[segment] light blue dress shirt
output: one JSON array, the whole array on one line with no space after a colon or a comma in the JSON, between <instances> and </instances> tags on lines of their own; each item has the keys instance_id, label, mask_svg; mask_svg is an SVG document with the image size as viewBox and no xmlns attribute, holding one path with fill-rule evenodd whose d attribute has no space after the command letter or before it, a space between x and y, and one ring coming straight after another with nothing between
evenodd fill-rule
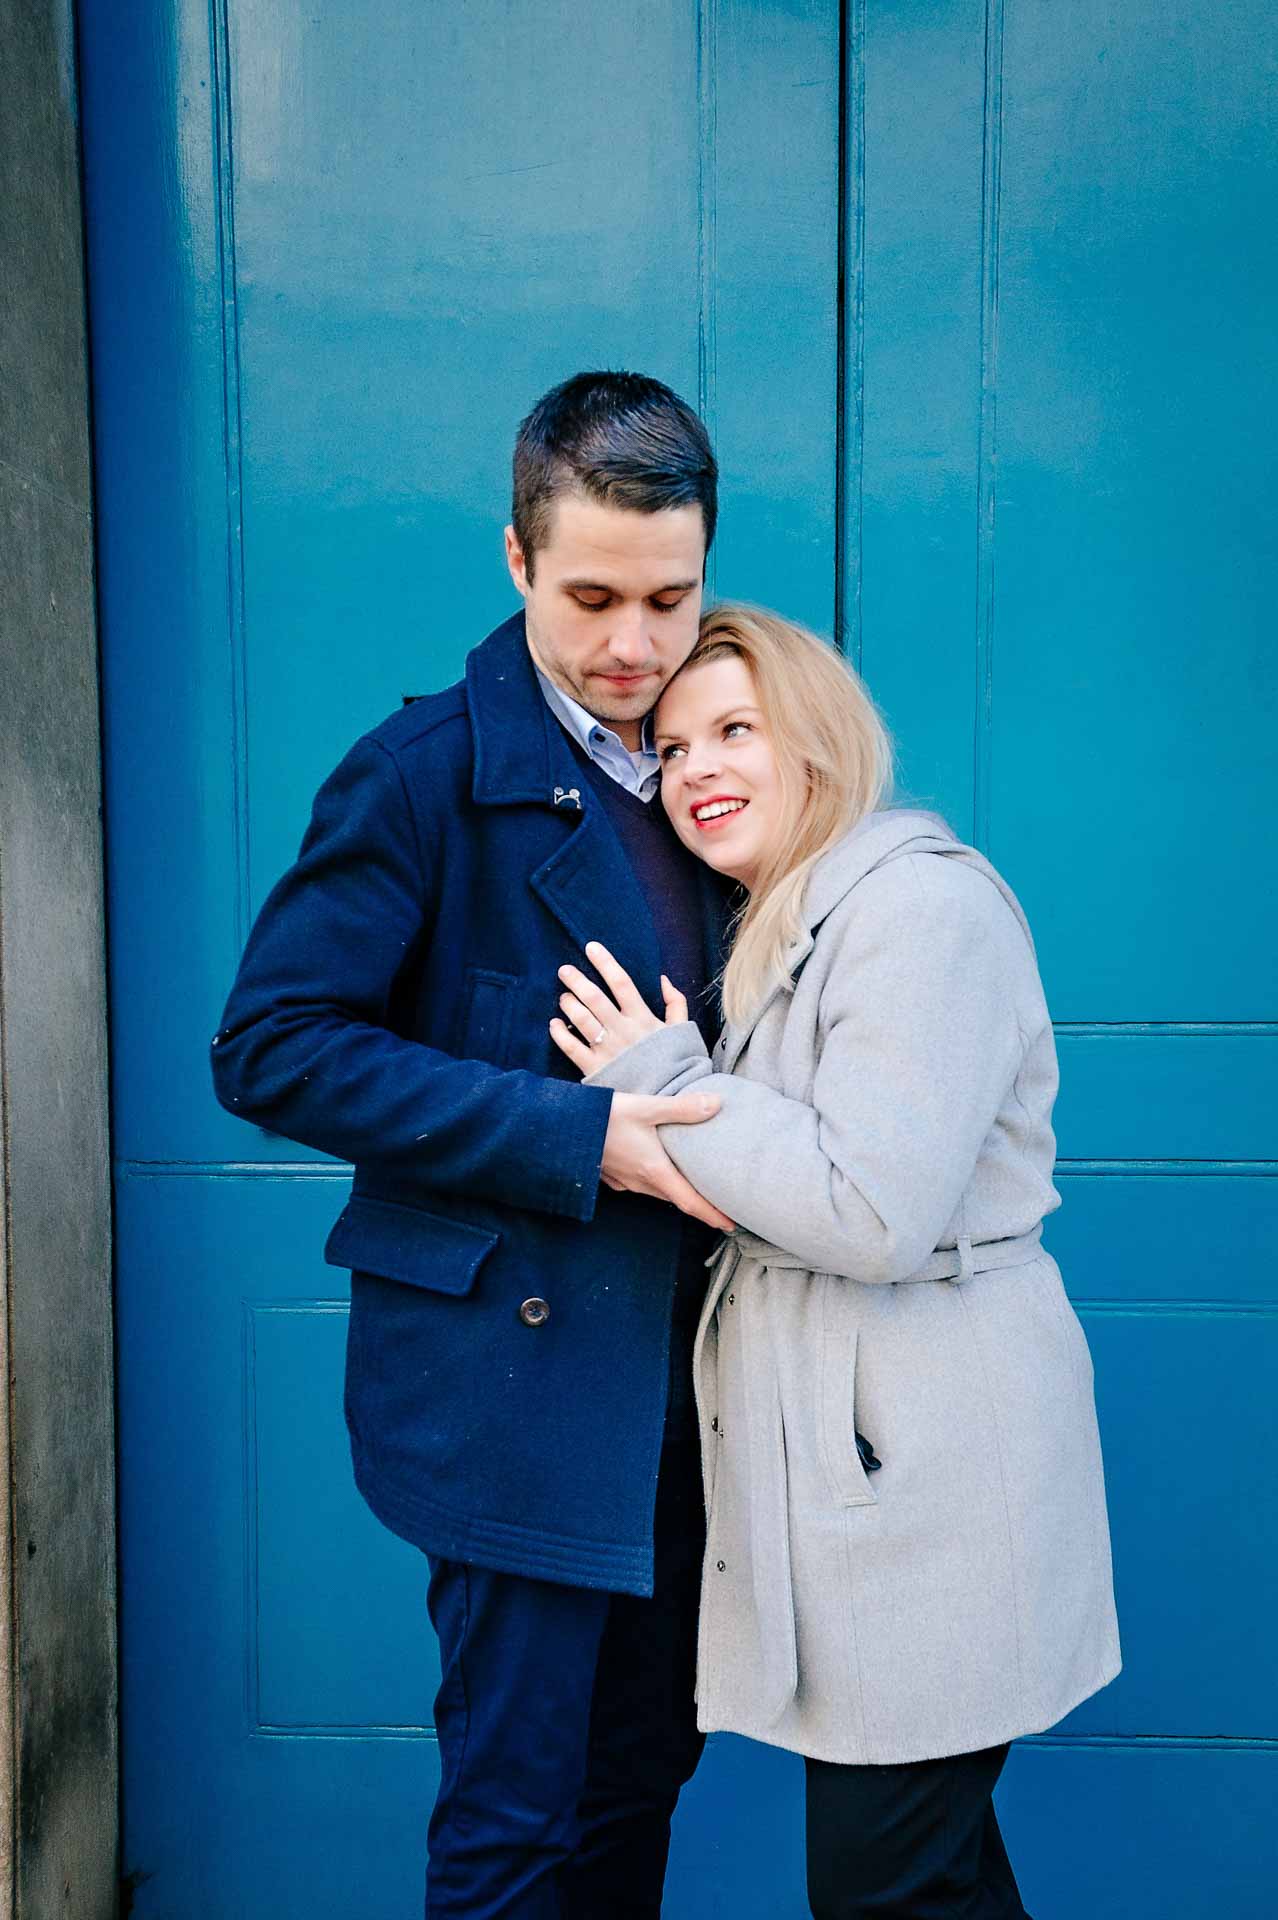
<instances>
[{"instance_id":1,"label":"light blue dress shirt","mask_svg":"<svg viewBox=\"0 0 1278 1920\"><path fill-rule=\"evenodd\" d=\"M659 788L661 761L652 744L651 717L645 717L642 730L643 745L636 754L629 751L616 733L558 688L534 661L534 667L547 704L592 761L626 790L646 802L653 800Z\"/></svg>"}]
</instances>

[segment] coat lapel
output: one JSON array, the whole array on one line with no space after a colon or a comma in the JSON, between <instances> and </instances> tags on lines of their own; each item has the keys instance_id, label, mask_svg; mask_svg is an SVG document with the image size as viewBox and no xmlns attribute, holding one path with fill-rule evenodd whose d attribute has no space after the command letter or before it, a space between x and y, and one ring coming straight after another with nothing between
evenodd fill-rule
<instances>
[{"instance_id":1,"label":"coat lapel","mask_svg":"<svg viewBox=\"0 0 1278 1920\"><path fill-rule=\"evenodd\" d=\"M631 975L642 994L656 1010L661 1008L660 961L655 930L642 891L604 810L576 762L564 731L543 698L528 650L522 612L497 629L467 658L466 691L474 742L473 799L484 806L541 806L555 815L559 842L530 876L530 885L580 950L590 939L602 941Z\"/></svg>"},{"instance_id":2,"label":"coat lapel","mask_svg":"<svg viewBox=\"0 0 1278 1920\"><path fill-rule=\"evenodd\" d=\"M533 889L581 950L589 940L600 940L627 971L648 1004L656 1010L662 1006L658 944L651 916L622 848L601 803L578 774L581 806L558 849L529 877Z\"/></svg>"}]
</instances>

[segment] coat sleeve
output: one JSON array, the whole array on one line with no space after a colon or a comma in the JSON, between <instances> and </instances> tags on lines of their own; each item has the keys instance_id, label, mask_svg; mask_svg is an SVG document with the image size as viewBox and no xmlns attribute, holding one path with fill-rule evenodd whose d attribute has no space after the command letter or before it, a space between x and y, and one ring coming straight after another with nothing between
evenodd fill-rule
<instances>
[{"instance_id":1,"label":"coat sleeve","mask_svg":"<svg viewBox=\"0 0 1278 1920\"><path fill-rule=\"evenodd\" d=\"M406 960L431 934L430 884L399 768L382 743L367 737L357 744L321 789L296 863L270 893L254 926L211 1053L216 1096L231 1113L327 1153L366 1164L391 1163L398 1178L419 1176L424 1187L585 1219L593 1217L612 1092L462 1059L399 1035L387 1024L393 989Z\"/></svg>"},{"instance_id":2,"label":"coat sleeve","mask_svg":"<svg viewBox=\"0 0 1278 1920\"><path fill-rule=\"evenodd\" d=\"M1022 965L1023 934L987 879L922 854L895 862L861 883L850 911L818 932L817 949L834 940L819 1004L819 1050L810 1105L743 1076L716 1074L694 1026L667 1026L634 1045L590 1080L619 1090L671 1094L692 1086L720 1096L721 1112L696 1128L661 1128L666 1151L693 1185L741 1226L817 1270L872 1283L898 1282L921 1268L951 1221L1020 1064L1024 1045L1014 1006L1014 970Z\"/></svg>"}]
</instances>

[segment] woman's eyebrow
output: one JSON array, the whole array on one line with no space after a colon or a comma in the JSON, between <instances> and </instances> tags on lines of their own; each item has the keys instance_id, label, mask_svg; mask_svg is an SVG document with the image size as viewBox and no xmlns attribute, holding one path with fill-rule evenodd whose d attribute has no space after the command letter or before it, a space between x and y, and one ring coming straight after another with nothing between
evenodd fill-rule
<instances>
[{"instance_id":1,"label":"woman's eyebrow","mask_svg":"<svg viewBox=\"0 0 1278 1920\"><path fill-rule=\"evenodd\" d=\"M750 714L761 717L761 709L745 704L727 710L709 722L710 727L718 727L737 715ZM654 734L654 745L659 741L668 741L681 737L676 735L656 730Z\"/></svg>"}]
</instances>

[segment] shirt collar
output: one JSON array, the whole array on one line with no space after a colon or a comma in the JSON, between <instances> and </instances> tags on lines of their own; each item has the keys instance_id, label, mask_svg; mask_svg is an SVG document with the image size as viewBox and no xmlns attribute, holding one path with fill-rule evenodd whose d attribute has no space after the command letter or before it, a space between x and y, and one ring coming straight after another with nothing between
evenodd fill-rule
<instances>
[{"instance_id":1,"label":"shirt collar","mask_svg":"<svg viewBox=\"0 0 1278 1920\"><path fill-rule=\"evenodd\" d=\"M651 798L659 782L661 763L653 744L651 713L643 719L641 733L642 746L638 752L631 752L614 731L560 689L533 660L533 667L547 703L590 759L646 799ZM624 779L628 762L632 778Z\"/></svg>"}]
</instances>

